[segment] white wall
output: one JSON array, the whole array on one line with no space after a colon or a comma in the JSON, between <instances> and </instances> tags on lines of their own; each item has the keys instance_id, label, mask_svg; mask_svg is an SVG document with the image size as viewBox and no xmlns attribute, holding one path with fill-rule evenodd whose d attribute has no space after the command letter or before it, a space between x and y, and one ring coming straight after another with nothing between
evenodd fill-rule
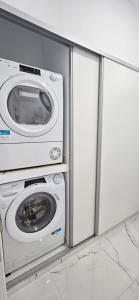
<instances>
[{"instance_id":1,"label":"white wall","mask_svg":"<svg viewBox=\"0 0 139 300\"><path fill-rule=\"evenodd\" d=\"M114 56L126 61L139 67L139 0L64 0L24 0L4 0L3 2L7 3L55 27L64 33L66 33L86 43L94 49L97 48Z\"/></svg>"}]
</instances>

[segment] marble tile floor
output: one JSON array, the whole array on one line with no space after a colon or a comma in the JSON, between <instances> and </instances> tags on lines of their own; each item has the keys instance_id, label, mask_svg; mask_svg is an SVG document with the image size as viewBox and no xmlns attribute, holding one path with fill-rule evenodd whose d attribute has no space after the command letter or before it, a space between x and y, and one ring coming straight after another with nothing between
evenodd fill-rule
<instances>
[{"instance_id":1,"label":"marble tile floor","mask_svg":"<svg viewBox=\"0 0 139 300\"><path fill-rule=\"evenodd\" d=\"M8 293L8 300L80 300L135 300L139 299L139 214L136 215L99 238L92 239L91 242L84 244L84 247L79 247L77 251L73 251L69 256L69 254L62 258L58 264L46 270L35 275L32 280L26 281L15 288L10 289Z\"/></svg>"}]
</instances>

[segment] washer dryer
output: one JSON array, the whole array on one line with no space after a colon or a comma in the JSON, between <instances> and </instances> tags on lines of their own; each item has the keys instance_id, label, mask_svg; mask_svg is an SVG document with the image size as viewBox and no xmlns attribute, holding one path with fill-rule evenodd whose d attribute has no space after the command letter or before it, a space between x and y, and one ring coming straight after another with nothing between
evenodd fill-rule
<instances>
[{"instance_id":1,"label":"washer dryer","mask_svg":"<svg viewBox=\"0 0 139 300\"><path fill-rule=\"evenodd\" d=\"M3 239L4 255L6 275L29 263L56 248L64 243L65 235L65 186L64 177L62 173L52 175L49 175L42 177L0 185L0 209L2 220L3 231L2 235Z\"/></svg>"},{"instance_id":2,"label":"washer dryer","mask_svg":"<svg viewBox=\"0 0 139 300\"><path fill-rule=\"evenodd\" d=\"M24 65L14 62L0 59L0 154L0 171L14 169L30 167L58 163L62 163L63 151L63 79L62 75Z\"/></svg>"}]
</instances>

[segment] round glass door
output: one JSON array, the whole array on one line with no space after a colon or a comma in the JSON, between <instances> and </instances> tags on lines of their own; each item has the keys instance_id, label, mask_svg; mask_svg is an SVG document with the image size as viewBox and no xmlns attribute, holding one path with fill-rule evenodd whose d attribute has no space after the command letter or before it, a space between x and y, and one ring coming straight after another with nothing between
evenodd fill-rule
<instances>
[{"instance_id":1,"label":"round glass door","mask_svg":"<svg viewBox=\"0 0 139 300\"><path fill-rule=\"evenodd\" d=\"M17 86L11 90L7 100L7 105L8 111L11 117L14 121L15 122L23 126L30 125L46 125L50 120L52 116L53 110L52 106L52 102L49 94L38 88L27 86L20 85L22 86Z\"/></svg>"},{"instance_id":2,"label":"round glass door","mask_svg":"<svg viewBox=\"0 0 139 300\"><path fill-rule=\"evenodd\" d=\"M59 110L57 98L51 87L45 83L44 78L36 78L32 75L28 74L29 75L19 75L12 77L6 81L3 85L0 90L0 98L1 100L0 113L4 121L10 129L21 135L29 137L38 137L45 134L51 130L54 126L58 118Z\"/></svg>"},{"instance_id":3,"label":"round glass door","mask_svg":"<svg viewBox=\"0 0 139 300\"><path fill-rule=\"evenodd\" d=\"M56 200L55 199L51 194L43 192L39 192L30 195L21 203L17 210L15 218L16 224L19 229L23 232L28 233L34 233L42 230L43 229L51 222L55 215L57 206L56 204Z\"/></svg>"}]
</instances>

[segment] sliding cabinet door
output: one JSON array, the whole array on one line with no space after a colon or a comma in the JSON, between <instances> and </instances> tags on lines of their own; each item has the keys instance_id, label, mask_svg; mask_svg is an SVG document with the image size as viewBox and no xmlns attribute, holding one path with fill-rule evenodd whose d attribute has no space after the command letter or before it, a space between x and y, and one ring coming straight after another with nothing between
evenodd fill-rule
<instances>
[{"instance_id":1,"label":"sliding cabinet door","mask_svg":"<svg viewBox=\"0 0 139 300\"><path fill-rule=\"evenodd\" d=\"M103 103L102 126L102 146L101 150L100 191L99 216L99 233L103 232L122 221L139 210L139 73L124 66L107 59L104 59L103 88Z\"/></svg>"},{"instance_id":2,"label":"sliding cabinet door","mask_svg":"<svg viewBox=\"0 0 139 300\"><path fill-rule=\"evenodd\" d=\"M99 57L79 49L74 49L73 54L73 245L75 245L86 239L94 234L95 203L96 161L97 132L98 96L99 65Z\"/></svg>"}]
</instances>

